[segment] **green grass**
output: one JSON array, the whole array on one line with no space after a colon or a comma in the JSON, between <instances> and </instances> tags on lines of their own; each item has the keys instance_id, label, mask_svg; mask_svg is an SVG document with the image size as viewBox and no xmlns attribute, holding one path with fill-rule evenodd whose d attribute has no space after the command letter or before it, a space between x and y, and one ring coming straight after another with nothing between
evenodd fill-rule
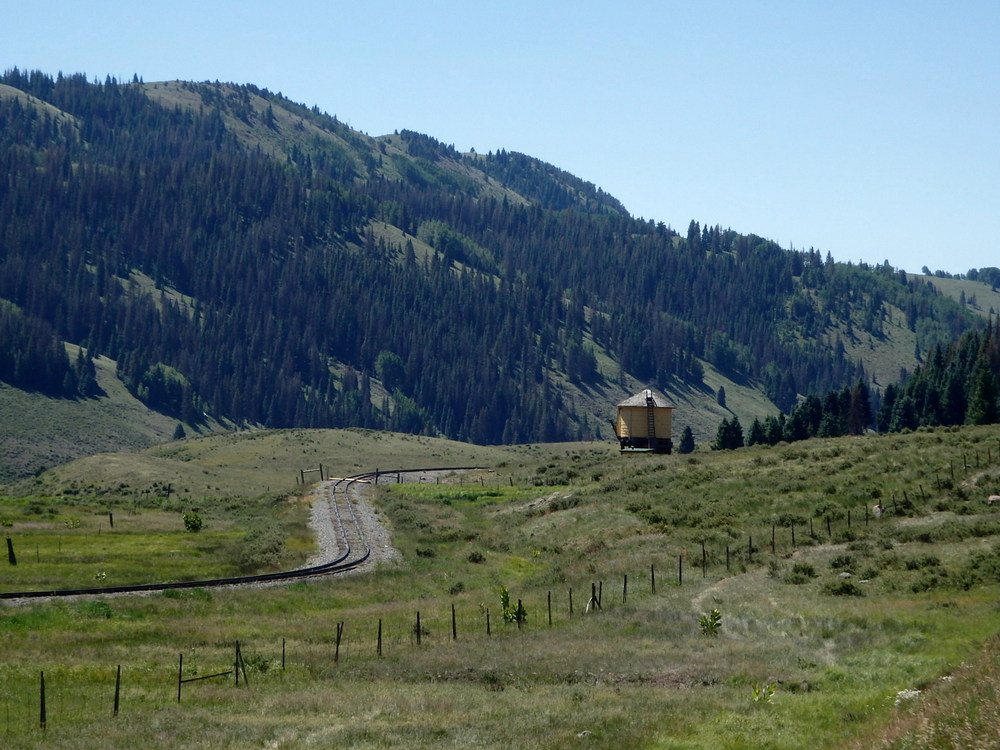
<instances>
[{"instance_id":1,"label":"green grass","mask_svg":"<svg viewBox=\"0 0 1000 750\"><path fill-rule=\"evenodd\" d=\"M934 431L687 456L620 456L594 446L534 446L495 452L488 469L443 482L381 487L378 501L403 558L365 574L250 590L192 590L161 595L0 605L5 658L0 665L0 731L10 747L53 746L495 747L523 744L546 747L770 748L923 747L906 732L927 724L996 736L996 701L971 699L978 680L962 663L991 665L1000 581L1000 515L981 500L997 490L999 428ZM370 434L293 431L230 439L190 440L173 460L208 470L211 484L248 466L242 492L221 502L227 512L205 526L245 527L255 513L251 490L275 451L293 465L334 457L340 439L376 450L363 460L391 466L378 447L410 451L396 465L438 464L443 443ZM229 670L237 638L248 663L249 687L212 679L185 685L182 705L175 704L178 655L184 653L185 677ZM524 628L500 621L500 585L528 609ZM50 723L43 738L38 723L38 671L45 669ZM84 515L79 494L54 499L60 513L99 523L100 514ZM145 508L135 518L153 542L162 509ZM116 665L123 667L122 714L110 717ZM722 613L717 637L704 636L698 622L714 608ZM878 523L863 516L877 496L890 510ZM592 584L602 590L602 610L584 613ZM925 698L893 705L902 690L921 690ZM70 481L97 487L106 480L82 472ZM754 690L774 684L771 701L754 701ZM335 663L336 624L343 622L345 634ZM847 579L858 595L830 593ZM375 654L379 620L383 630L383 656ZM413 631L418 610L423 628L419 646ZM700 570L704 542L708 569ZM744 551L752 534L754 556Z\"/></svg>"},{"instance_id":2,"label":"green grass","mask_svg":"<svg viewBox=\"0 0 1000 750\"><path fill-rule=\"evenodd\" d=\"M296 567L308 557L313 548L311 536L306 532L307 506L302 502L263 500L237 503L205 498L198 502L148 497L128 503L107 499L99 500L74 495L58 499L0 497L0 518L3 534L14 549L16 565L8 562L0 583L0 592L86 588L207 579ZM201 531L191 532L184 527L183 512L196 511L205 524Z\"/></svg>"}]
</instances>

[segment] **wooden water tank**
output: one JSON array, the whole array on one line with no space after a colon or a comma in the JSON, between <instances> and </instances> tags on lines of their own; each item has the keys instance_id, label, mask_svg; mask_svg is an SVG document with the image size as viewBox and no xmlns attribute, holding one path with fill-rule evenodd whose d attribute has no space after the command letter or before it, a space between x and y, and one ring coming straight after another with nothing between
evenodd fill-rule
<instances>
[{"instance_id":1,"label":"wooden water tank","mask_svg":"<svg viewBox=\"0 0 1000 750\"><path fill-rule=\"evenodd\" d=\"M654 393L650 388L645 390L618 404L615 432L619 440L622 453L635 452L672 453L672 413L676 406L661 395Z\"/></svg>"}]
</instances>

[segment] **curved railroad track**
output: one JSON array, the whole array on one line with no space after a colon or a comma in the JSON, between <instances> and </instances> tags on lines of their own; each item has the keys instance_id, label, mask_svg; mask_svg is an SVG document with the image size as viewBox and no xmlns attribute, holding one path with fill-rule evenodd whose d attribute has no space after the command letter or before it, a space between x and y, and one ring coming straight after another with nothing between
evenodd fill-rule
<instances>
[{"instance_id":1,"label":"curved railroad track","mask_svg":"<svg viewBox=\"0 0 1000 750\"><path fill-rule=\"evenodd\" d=\"M377 475L373 472L335 480L328 490L327 497L321 501L330 504L331 516L338 549L336 557L321 563L289 571L212 579L100 587L12 592L0 592L0 599L9 599L80 596L163 591L174 589L232 586L287 581L343 572L357 568L367 561L371 553L352 501L360 491L359 483L368 483Z\"/></svg>"},{"instance_id":2,"label":"curved railroad track","mask_svg":"<svg viewBox=\"0 0 1000 750\"><path fill-rule=\"evenodd\" d=\"M0 600L99 595L127 593L164 591L174 589L199 588L248 585L287 581L339 573L355 569L366 563L372 553L352 501L366 484L390 481L393 476L398 482L403 475L415 475L421 478L425 475L440 472L467 471L481 467L445 467L443 468L388 470L369 472L335 480L330 487L325 502L330 503L334 533L337 538L338 556L321 563L289 571L225 578L101 587L13 592L0 592Z\"/></svg>"}]
</instances>

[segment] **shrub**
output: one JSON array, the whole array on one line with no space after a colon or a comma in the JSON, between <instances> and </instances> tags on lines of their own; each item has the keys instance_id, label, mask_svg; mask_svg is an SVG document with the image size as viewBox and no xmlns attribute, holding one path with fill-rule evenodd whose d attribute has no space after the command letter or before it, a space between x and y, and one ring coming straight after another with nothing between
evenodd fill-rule
<instances>
[{"instance_id":1,"label":"shrub","mask_svg":"<svg viewBox=\"0 0 1000 750\"><path fill-rule=\"evenodd\" d=\"M797 563L792 567L792 571L785 577L785 582L791 584L801 584L806 583L817 575L815 568L811 565L806 563Z\"/></svg>"},{"instance_id":2,"label":"shrub","mask_svg":"<svg viewBox=\"0 0 1000 750\"><path fill-rule=\"evenodd\" d=\"M925 592L931 590L947 583L947 571L941 570L939 571L925 571L911 586L911 590L915 593Z\"/></svg>"},{"instance_id":3,"label":"shrub","mask_svg":"<svg viewBox=\"0 0 1000 750\"><path fill-rule=\"evenodd\" d=\"M836 596L864 596L864 592L852 581L848 579L843 579L830 582L823 588L828 594Z\"/></svg>"},{"instance_id":4,"label":"shrub","mask_svg":"<svg viewBox=\"0 0 1000 750\"><path fill-rule=\"evenodd\" d=\"M238 562L240 569L245 572L258 569L278 566L281 561L281 555L284 548L285 533L280 525L262 522L246 533L242 540Z\"/></svg>"},{"instance_id":5,"label":"shrub","mask_svg":"<svg viewBox=\"0 0 1000 750\"><path fill-rule=\"evenodd\" d=\"M506 586L500 586L500 600L502 616L504 621L510 623L517 623L519 627L527 621L527 612L520 599L516 606L511 604L509 592Z\"/></svg>"},{"instance_id":6,"label":"shrub","mask_svg":"<svg viewBox=\"0 0 1000 750\"><path fill-rule=\"evenodd\" d=\"M940 559L933 555L925 554L905 561L905 570L919 570L923 568L940 566Z\"/></svg>"},{"instance_id":7,"label":"shrub","mask_svg":"<svg viewBox=\"0 0 1000 750\"><path fill-rule=\"evenodd\" d=\"M474 550L469 554L467 558L468 562L476 564L484 563L486 559L484 554L478 550Z\"/></svg>"},{"instance_id":8,"label":"shrub","mask_svg":"<svg viewBox=\"0 0 1000 750\"><path fill-rule=\"evenodd\" d=\"M721 622L722 618L721 611L714 608L711 612L701 616L699 620L699 627L702 635L709 637L717 637L721 628Z\"/></svg>"},{"instance_id":9,"label":"shrub","mask_svg":"<svg viewBox=\"0 0 1000 750\"><path fill-rule=\"evenodd\" d=\"M752 694L754 703L771 703L774 695L777 683L759 683L752 686Z\"/></svg>"},{"instance_id":10,"label":"shrub","mask_svg":"<svg viewBox=\"0 0 1000 750\"><path fill-rule=\"evenodd\" d=\"M183 518L185 529L190 532L197 532L201 530L204 524L200 515L194 512L183 513L182 519Z\"/></svg>"},{"instance_id":11,"label":"shrub","mask_svg":"<svg viewBox=\"0 0 1000 750\"><path fill-rule=\"evenodd\" d=\"M842 554L836 556L830 560L830 567L834 569L839 569L850 568L854 566L854 558L851 556L846 554Z\"/></svg>"}]
</instances>

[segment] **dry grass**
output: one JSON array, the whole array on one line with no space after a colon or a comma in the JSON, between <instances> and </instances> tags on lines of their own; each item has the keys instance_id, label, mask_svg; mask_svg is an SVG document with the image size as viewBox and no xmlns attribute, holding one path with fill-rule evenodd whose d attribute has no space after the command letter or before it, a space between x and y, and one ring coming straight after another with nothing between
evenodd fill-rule
<instances>
[{"instance_id":1,"label":"dry grass","mask_svg":"<svg viewBox=\"0 0 1000 750\"><path fill-rule=\"evenodd\" d=\"M902 690L895 698L893 716L886 728L866 738L855 747L891 750L909 750L928 748L995 748L1000 744L1000 665L997 658L1000 653L1000 634L989 638L979 652L954 670L920 686Z\"/></svg>"},{"instance_id":2,"label":"dry grass","mask_svg":"<svg viewBox=\"0 0 1000 750\"><path fill-rule=\"evenodd\" d=\"M846 746L927 747L902 738L915 727L931 727L943 737L957 725L993 731L992 708L969 689L992 683L992 666L983 655L995 653L997 583L966 578L977 550L997 545L996 515L972 499L996 483L996 427L861 440L834 440L723 454L624 458L589 446L531 447L496 453L492 471L466 476L464 485L392 487L381 501L403 555L401 562L364 575L259 589L200 591L86 602L52 602L0 609L6 659L0 667L0 703L6 706L9 746L37 744L38 671L44 667L52 695L46 746L494 747L511 746L840 748ZM304 461L386 444L419 462L418 450L446 451L447 445L375 435L303 433L297 458L294 432L180 443L186 454L162 457L223 474L233 461L254 475L253 446ZM228 669L237 638L249 663L249 688L210 680L185 687L183 704L176 706L176 667L183 651L186 676ZM776 553L769 553L770 523L785 514L822 521L816 510L834 516L833 538L807 536L803 522L795 549L787 526L778 526ZM874 487L899 505L906 492L912 502L877 525L859 519L847 535L846 511L870 502ZM500 621L498 589L502 583L528 609L524 628ZM874 573L853 597L827 593L846 566ZM942 695L942 708L930 702L895 708L893 698L906 687ZM108 716L116 664L126 674L122 716ZM753 561L735 553L726 572L723 546L742 547L749 531L759 540ZM698 619L712 608L723 613L718 637L703 636ZM591 584L601 584L603 609L584 614ZM709 550L707 576L699 569L701 540ZM753 700L765 685L774 685L773 700ZM375 654L378 620L383 624L383 655ZM336 624L346 625L336 663ZM678 555L685 563L684 583L676 582ZM423 628L419 646L413 631L418 610ZM281 670L281 639L287 648L287 669ZM486 607L491 613L492 636L486 636ZM453 603L458 638L451 637Z\"/></svg>"}]
</instances>

